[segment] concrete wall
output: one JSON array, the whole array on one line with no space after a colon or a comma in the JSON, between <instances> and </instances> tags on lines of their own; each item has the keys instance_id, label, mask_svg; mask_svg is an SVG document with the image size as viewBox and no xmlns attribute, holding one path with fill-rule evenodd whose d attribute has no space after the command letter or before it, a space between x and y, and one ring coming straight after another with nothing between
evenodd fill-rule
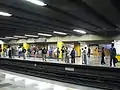
<instances>
[{"instance_id":1,"label":"concrete wall","mask_svg":"<svg viewBox=\"0 0 120 90\"><path fill-rule=\"evenodd\" d=\"M99 36L95 35L85 35L81 36L73 36L59 37L52 37L47 40L48 42L52 42L55 41L53 42L62 41L91 41L104 40L109 40L109 38Z\"/></svg>"},{"instance_id":2,"label":"concrete wall","mask_svg":"<svg viewBox=\"0 0 120 90\"><path fill-rule=\"evenodd\" d=\"M109 38L95 35L88 34L90 35L76 36L69 36L59 37L55 37L47 38L47 43L48 42L53 42L64 41L68 42L73 41L96 41L109 40L113 39L114 38ZM24 39L16 40L12 40L8 43L10 44L19 43L30 43L41 42L45 42L46 40L45 38L42 38L38 39Z\"/></svg>"}]
</instances>

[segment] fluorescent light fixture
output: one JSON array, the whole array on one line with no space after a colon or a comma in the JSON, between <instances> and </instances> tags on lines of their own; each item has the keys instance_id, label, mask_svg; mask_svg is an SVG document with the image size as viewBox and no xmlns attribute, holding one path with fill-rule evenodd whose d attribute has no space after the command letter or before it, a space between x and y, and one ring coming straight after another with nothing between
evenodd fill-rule
<instances>
[{"instance_id":1,"label":"fluorescent light fixture","mask_svg":"<svg viewBox=\"0 0 120 90\"><path fill-rule=\"evenodd\" d=\"M12 14L5 12L0 11L0 15L3 16L8 16L8 17L12 16Z\"/></svg>"},{"instance_id":2,"label":"fluorescent light fixture","mask_svg":"<svg viewBox=\"0 0 120 90\"><path fill-rule=\"evenodd\" d=\"M26 37L31 37L38 38L40 36L33 35L29 35L25 34Z\"/></svg>"},{"instance_id":3,"label":"fluorescent light fixture","mask_svg":"<svg viewBox=\"0 0 120 90\"><path fill-rule=\"evenodd\" d=\"M23 36L19 36L15 35L14 37L17 38L23 38L23 39L28 37Z\"/></svg>"},{"instance_id":4,"label":"fluorescent light fixture","mask_svg":"<svg viewBox=\"0 0 120 90\"><path fill-rule=\"evenodd\" d=\"M53 35L41 33L38 33L38 35L43 36L51 36Z\"/></svg>"},{"instance_id":5,"label":"fluorescent light fixture","mask_svg":"<svg viewBox=\"0 0 120 90\"><path fill-rule=\"evenodd\" d=\"M14 37L4 37L7 39L12 39Z\"/></svg>"},{"instance_id":6,"label":"fluorescent light fixture","mask_svg":"<svg viewBox=\"0 0 120 90\"><path fill-rule=\"evenodd\" d=\"M6 38L0 38L1 40Z\"/></svg>"},{"instance_id":7,"label":"fluorescent light fixture","mask_svg":"<svg viewBox=\"0 0 120 90\"><path fill-rule=\"evenodd\" d=\"M14 37L13 37L12 39L19 39Z\"/></svg>"},{"instance_id":8,"label":"fluorescent light fixture","mask_svg":"<svg viewBox=\"0 0 120 90\"><path fill-rule=\"evenodd\" d=\"M41 6L45 6L48 5L43 2L39 0L25 0L27 1L34 4Z\"/></svg>"},{"instance_id":9,"label":"fluorescent light fixture","mask_svg":"<svg viewBox=\"0 0 120 90\"><path fill-rule=\"evenodd\" d=\"M52 32L58 34L63 35L67 35L67 33L55 31Z\"/></svg>"},{"instance_id":10,"label":"fluorescent light fixture","mask_svg":"<svg viewBox=\"0 0 120 90\"><path fill-rule=\"evenodd\" d=\"M74 29L73 31L83 34L86 34L86 32L82 30L80 30Z\"/></svg>"}]
</instances>

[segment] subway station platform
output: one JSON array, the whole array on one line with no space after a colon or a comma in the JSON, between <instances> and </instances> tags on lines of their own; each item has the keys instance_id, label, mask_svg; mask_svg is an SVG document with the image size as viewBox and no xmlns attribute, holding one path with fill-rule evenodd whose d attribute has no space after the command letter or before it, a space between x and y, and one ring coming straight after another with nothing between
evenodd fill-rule
<instances>
[{"instance_id":1,"label":"subway station platform","mask_svg":"<svg viewBox=\"0 0 120 90\"><path fill-rule=\"evenodd\" d=\"M109 56L105 58L105 62L106 64L105 65L101 65L101 57L97 57L91 56L88 60L87 65L92 66L99 66L106 67L110 67L110 57ZM14 58L11 59L25 60L30 61L36 61L41 62L42 61L43 62L42 58L28 57L25 58L27 59L23 59L23 57L18 58L16 55ZM60 63L65 63L65 61L62 61L60 58L58 62L57 59L51 58L46 58L46 62ZM81 57L76 57L75 62L76 65L85 65L82 63L83 61ZM119 61L116 65L117 68L120 68L120 63ZM69 57L69 63L71 63L71 59ZM5 57L3 58L7 58L9 57Z\"/></svg>"},{"instance_id":2,"label":"subway station platform","mask_svg":"<svg viewBox=\"0 0 120 90\"><path fill-rule=\"evenodd\" d=\"M76 85L65 83L54 81L45 79L39 78L34 77L21 74L11 72L2 70L0 70L0 90L103 90L101 89L93 88L84 86Z\"/></svg>"}]
</instances>

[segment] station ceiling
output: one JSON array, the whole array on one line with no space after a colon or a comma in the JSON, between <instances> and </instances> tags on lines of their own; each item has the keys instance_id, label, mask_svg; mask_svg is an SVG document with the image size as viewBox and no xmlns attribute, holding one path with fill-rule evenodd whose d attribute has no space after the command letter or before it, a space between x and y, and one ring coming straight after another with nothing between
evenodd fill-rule
<instances>
[{"instance_id":1,"label":"station ceiling","mask_svg":"<svg viewBox=\"0 0 120 90\"><path fill-rule=\"evenodd\" d=\"M80 29L84 30L88 33L94 34L103 35L107 36L116 35L120 33L120 28L119 30L120 24L120 0L40 0L47 4L46 6L42 7L43 6L38 6L34 4L30 3L25 0L0 0L0 11L8 12L12 14L12 15L13 16L9 17L0 16L0 36L8 36L19 35L30 34L45 33L52 34L54 37L53 31L59 31L64 32L69 34L67 35L81 35L81 34L74 32L73 29Z\"/></svg>"}]
</instances>

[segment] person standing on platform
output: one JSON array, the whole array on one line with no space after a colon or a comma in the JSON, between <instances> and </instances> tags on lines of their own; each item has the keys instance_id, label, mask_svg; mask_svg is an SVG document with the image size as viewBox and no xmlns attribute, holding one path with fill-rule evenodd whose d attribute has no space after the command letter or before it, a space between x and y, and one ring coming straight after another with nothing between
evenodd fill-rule
<instances>
[{"instance_id":1,"label":"person standing on platform","mask_svg":"<svg viewBox=\"0 0 120 90\"><path fill-rule=\"evenodd\" d=\"M88 56L90 59L91 50L89 46L88 51Z\"/></svg>"},{"instance_id":2,"label":"person standing on platform","mask_svg":"<svg viewBox=\"0 0 120 90\"><path fill-rule=\"evenodd\" d=\"M46 48L43 48L42 51L42 57L43 61L47 61L46 60L47 51Z\"/></svg>"},{"instance_id":3,"label":"person standing on platform","mask_svg":"<svg viewBox=\"0 0 120 90\"><path fill-rule=\"evenodd\" d=\"M101 64L104 65L105 63L104 58L105 56L104 47L102 47L101 58Z\"/></svg>"},{"instance_id":4,"label":"person standing on platform","mask_svg":"<svg viewBox=\"0 0 120 90\"><path fill-rule=\"evenodd\" d=\"M69 52L68 47L66 47L65 52L65 62L68 63L69 63Z\"/></svg>"},{"instance_id":5,"label":"person standing on platform","mask_svg":"<svg viewBox=\"0 0 120 90\"><path fill-rule=\"evenodd\" d=\"M8 49L9 47L8 54L9 58L12 58L12 49L9 45Z\"/></svg>"},{"instance_id":6,"label":"person standing on platform","mask_svg":"<svg viewBox=\"0 0 120 90\"><path fill-rule=\"evenodd\" d=\"M59 48L57 48L57 61L59 61L59 58L60 52Z\"/></svg>"},{"instance_id":7,"label":"person standing on platform","mask_svg":"<svg viewBox=\"0 0 120 90\"><path fill-rule=\"evenodd\" d=\"M18 56L20 59L22 52L22 47L20 45L18 48Z\"/></svg>"},{"instance_id":8,"label":"person standing on platform","mask_svg":"<svg viewBox=\"0 0 120 90\"><path fill-rule=\"evenodd\" d=\"M87 64L87 50L86 52L87 47L85 47L83 53L83 58L84 64Z\"/></svg>"},{"instance_id":9,"label":"person standing on platform","mask_svg":"<svg viewBox=\"0 0 120 90\"><path fill-rule=\"evenodd\" d=\"M71 63L75 63L75 50L74 47L70 54L71 56Z\"/></svg>"},{"instance_id":10,"label":"person standing on platform","mask_svg":"<svg viewBox=\"0 0 120 90\"><path fill-rule=\"evenodd\" d=\"M114 48L114 44L112 43L110 50L110 68L112 66L112 62L115 68L117 66L115 65L116 63L115 59L116 61L116 49Z\"/></svg>"},{"instance_id":11,"label":"person standing on platform","mask_svg":"<svg viewBox=\"0 0 120 90\"><path fill-rule=\"evenodd\" d=\"M26 50L23 46L22 52L23 56L23 59L26 59Z\"/></svg>"},{"instance_id":12,"label":"person standing on platform","mask_svg":"<svg viewBox=\"0 0 120 90\"><path fill-rule=\"evenodd\" d=\"M61 50L62 52L62 59L61 57L62 61L65 61L65 47L63 45Z\"/></svg>"}]
</instances>

